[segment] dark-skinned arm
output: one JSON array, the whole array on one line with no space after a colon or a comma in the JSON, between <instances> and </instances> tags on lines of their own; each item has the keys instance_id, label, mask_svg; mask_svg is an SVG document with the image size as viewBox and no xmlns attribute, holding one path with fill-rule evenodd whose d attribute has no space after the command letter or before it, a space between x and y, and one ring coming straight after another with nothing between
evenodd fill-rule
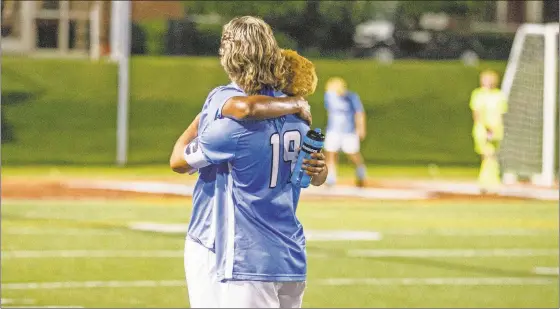
<instances>
[{"instance_id":1,"label":"dark-skinned arm","mask_svg":"<svg viewBox=\"0 0 560 309\"><path fill-rule=\"evenodd\" d=\"M250 119L261 120L275 118L292 114L295 114L309 124L312 122L309 103L302 97L275 97L260 95L253 95L251 96L238 96L230 98L224 105L222 109L222 115L231 118L238 120Z\"/></svg>"}]
</instances>

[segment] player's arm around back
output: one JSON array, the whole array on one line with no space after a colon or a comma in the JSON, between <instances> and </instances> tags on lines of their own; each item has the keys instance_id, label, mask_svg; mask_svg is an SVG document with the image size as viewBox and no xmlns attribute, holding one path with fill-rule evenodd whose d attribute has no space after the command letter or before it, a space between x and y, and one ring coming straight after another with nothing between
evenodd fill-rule
<instances>
[{"instance_id":1,"label":"player's arm around back","mask_svg":"<svg viewBox=\"0 0 560 309\"><path fill-rule=\"evenodd\" d=\"M190 143L197 137L198 133L198 127L200 118L200 114L198 114L188 127L178 139L175 144L171 155L169 163L171 168L174 172L182 174L186 173L192 169L186 161L184 155L185 147Z\"/></svg>"},{"instance_id":2,"label":"player's arm around back","mask_svg":"<svg viewBox=\"0 0 560 309\"><path fill-rule=\"evenodd\" d=\"M251 119L260 120L275 118L292 114L297 115L309 124L311 124L311 116L309 104L304 98L299 96L291 97L274 97L262 95L254 95L250 96L236 96L227 100L222 109L222 115L237 120Z\"/></svg>"}]
</instances>

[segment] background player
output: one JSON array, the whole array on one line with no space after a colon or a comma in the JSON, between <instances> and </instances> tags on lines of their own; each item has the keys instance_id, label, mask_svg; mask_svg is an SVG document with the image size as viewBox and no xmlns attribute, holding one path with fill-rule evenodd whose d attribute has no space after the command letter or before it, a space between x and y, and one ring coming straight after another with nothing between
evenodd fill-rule
<instances>
[{"instance_id":1,"label":"background player","mask_svg":"<svg viewBox=\"0 0 560 309\"><path fill-rule=\"evenodd\" d=\"M481 156L481 165L478 180L481 191L483 193L494 191L498 188L501 183L500 178L500 170L497 158L497 152L504 135L503 115L507 112L507 100L504 95L498 87L499 78L497 73L487 69L480 74L480 87L472 91L470 105L473 115L474 124L472 134L474 140L475 152Z\"/></svg>"},{"instance_id":2,"label":"background player","mask_svg":"<svg viewBox=\"0 0 560 309\"><path fill-rule=\"evenodd\" d=\"M362 156L360 152L360 142L364 140L366 136L366 116L361 102L359 96L355 93L347 90L346 82L342 78L334 77L328 80L326 85L325 102L325 106L328 116L328 120L325 143L326 159L329 169L329 177L327 181L328 186L336 184L336 168L338 152L341 150L345 153L355 166L356 172L356 185L360 187L364 186L366 177L366 167Z\"/></svg>"}]
</instances>

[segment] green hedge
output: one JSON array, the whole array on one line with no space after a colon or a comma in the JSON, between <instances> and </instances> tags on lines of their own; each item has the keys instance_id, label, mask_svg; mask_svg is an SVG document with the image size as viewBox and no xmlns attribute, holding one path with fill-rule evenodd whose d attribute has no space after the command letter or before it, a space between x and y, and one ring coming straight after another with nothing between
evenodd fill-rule
<instances>
[{"instance_id":1,"label":"green hedge","mask_svg":"<svg viewBox=\"0 0 560 309\"><path fill-rule=\"evenodd\" d=\"M362 148L367 162L387 164L423 164L427 163L473 165L479 161L473 152L470 134L472 122L467 104L471 90L477 86L477 75L480 70L488 67L503 71L505 63L486 63L480 68L465 67L456 62L426 62L400 61L390 66L379 66L375 62L366 60L335 61L331 60L315 60L319 78L318 92L309 98L313 108L314 126L324 127L326 120L322 97L325 80L331 76L340 76L346 79L351 89L360 94L368 116L368 137ZM8 164L109 164L114 162L116 139L117 68L114 64L72 60L31 59L4 57L2 71L3 112L6 124L12 129L12 141L2 145L2 162ZM136 57L131 60L130 143L130 164L165 163L175 140L200 110L208 92L214 87L228 81L216 58L202 57L170 57L166 58Z\"/></svg>"}]
</instances>

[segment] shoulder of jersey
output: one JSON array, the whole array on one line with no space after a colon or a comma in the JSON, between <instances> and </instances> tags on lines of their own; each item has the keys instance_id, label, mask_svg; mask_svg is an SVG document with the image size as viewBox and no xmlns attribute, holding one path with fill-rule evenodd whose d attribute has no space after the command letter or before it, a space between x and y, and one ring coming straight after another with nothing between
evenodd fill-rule
<instances>
[{"instance_id":1,"label":"shoulder of jersey","mask_svg":"<svg viewBox=\"0 0 560 309\"><path fill-rule=\"evenodd\" d=\"M287 123L297 124L299 125L303 125L307 130L309 127L309 125L303 120L297 116L295 115L287 115L286 118L285 117Z\"/></svg>"},{"instance_id":2,"label":"shoulder of jersey","mask_svg":"<svg viewBox=\"0 0 560 309\"><path fill-rule=\"evenodd\" d=\"M236 87L231 84L226 84L228 85L223 85L215 87L210 93L211 94L213 94L222 91L229 90L233 90L241 92L243 92L242 90Z\"/></svg>"},{"instance_id":3,"label":"shoulder of jersey","mask_svg":"<svg viewBox=\"0 0 560 309\"><path fill-rule=\"evenodd\" d=\"M283 91L275 90L274 93L274 97L286 97L287 95L282 92Z\"/></svg>"}]
</instances>

